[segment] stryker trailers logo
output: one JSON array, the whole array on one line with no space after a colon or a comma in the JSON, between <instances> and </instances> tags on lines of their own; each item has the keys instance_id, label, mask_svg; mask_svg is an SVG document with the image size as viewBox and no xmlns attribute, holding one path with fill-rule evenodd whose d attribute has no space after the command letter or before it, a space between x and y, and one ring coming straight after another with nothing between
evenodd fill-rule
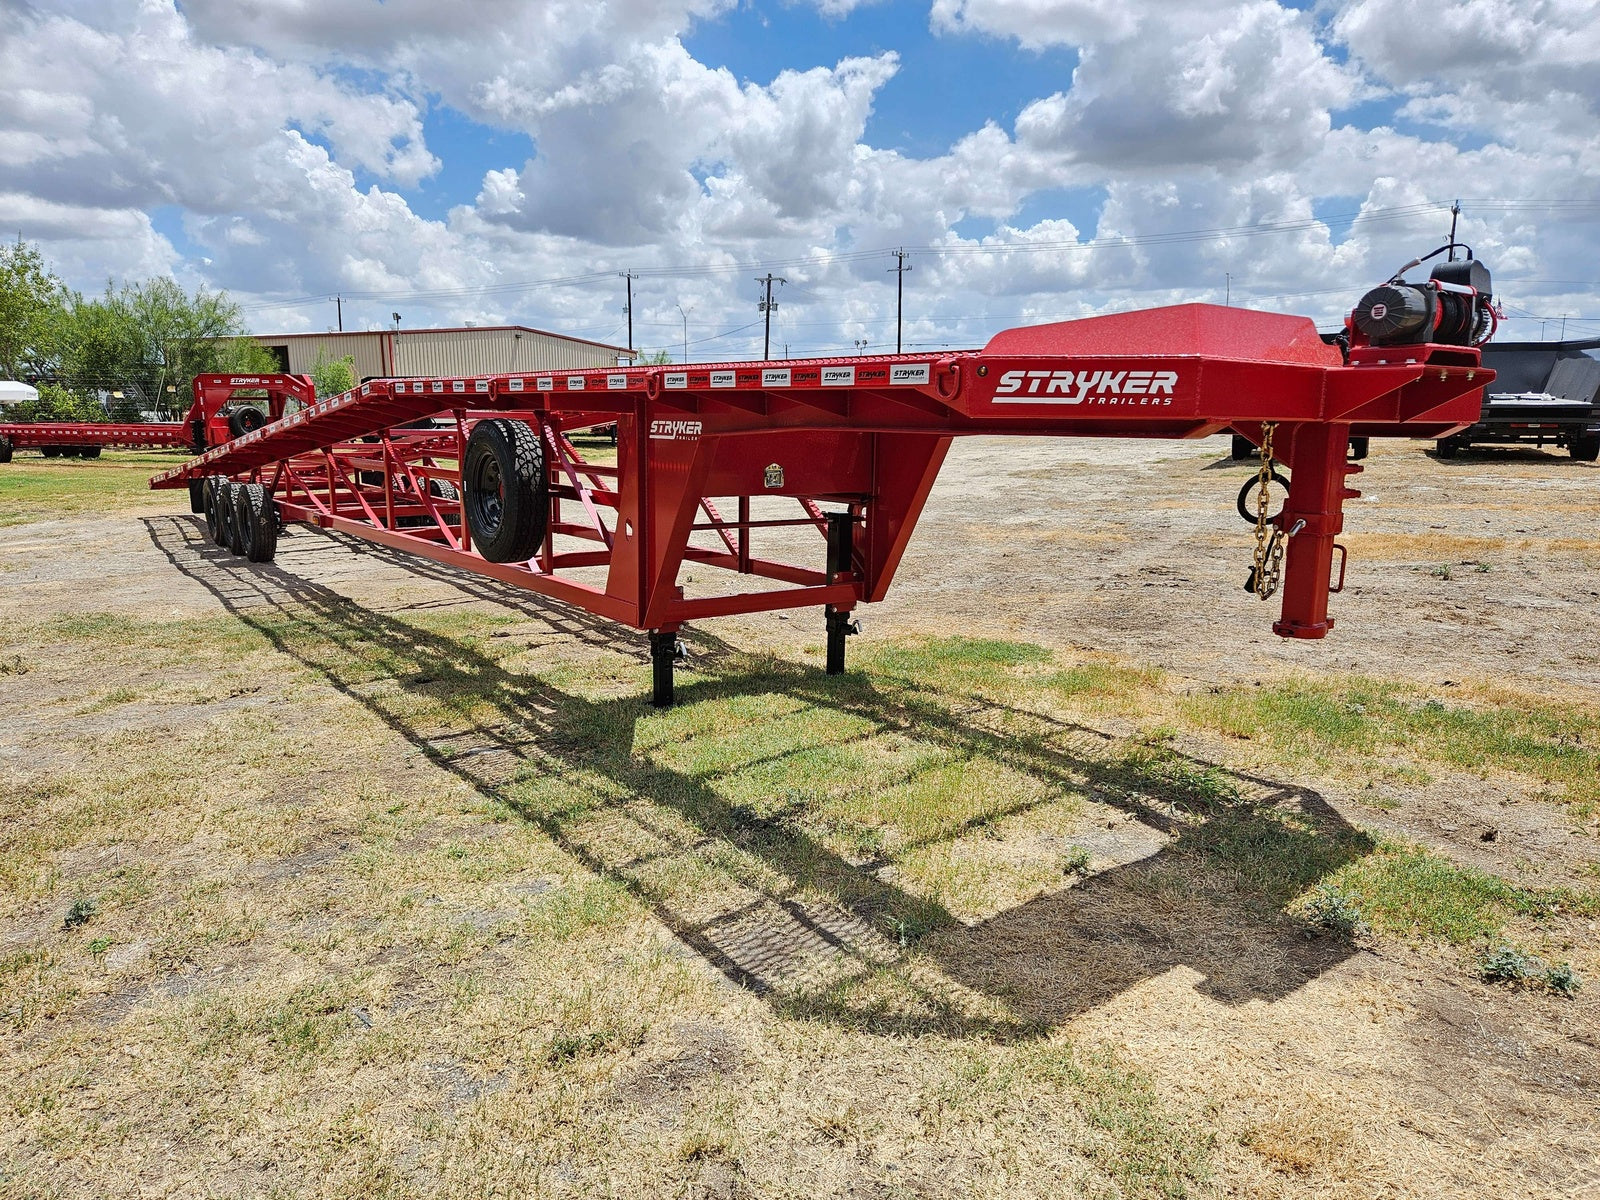
<instances>
[{"instance_id":1,"label":"stryker trailers logo","mask_svg":"<svg viewBox=\"0 0 1600 1200\"><path fill-rule=\"evenodd\" d=\"M651 421L649 437L656 440L688 440L697 439L701 436L703 423L698 420L664 419L656 419Z\"/></svg>"},{"instance_id":2,"label":"stryker trailers logo","mask_svg":"<svg viewBox=\"0 0 1600 1200\"><path fill-rule=\"evenodd\" d=\"M1126 406L1170 405L1178 374L1172 371L1126 371L1094 370L1078 371L1014 370L1003 373L995 393L995 403L1024 403L1117 405Z\"/></svg>"},{"instance_id":3,"label":"stryker trailers logo","mask_svg":"<svg viewBox=\"0 0 1600 1200\"><path fill-rule=\"evenodd\" d=\"M901 364L893 366L891 376L891 383L902 385L926 385L929 381L929 364Z\"/></svg>"},{"instance_id":4,"label":"stryker trailers logo","mask_svg":"<svg viewBox=\"0 0 1600 1200\"><path fill-rule=\"evenodd\" d=\"M823 368L820 384L825 387L834 386L849 386L855 384L855 367L844 367L840 368Z\"/></svg>"}]
</instances>

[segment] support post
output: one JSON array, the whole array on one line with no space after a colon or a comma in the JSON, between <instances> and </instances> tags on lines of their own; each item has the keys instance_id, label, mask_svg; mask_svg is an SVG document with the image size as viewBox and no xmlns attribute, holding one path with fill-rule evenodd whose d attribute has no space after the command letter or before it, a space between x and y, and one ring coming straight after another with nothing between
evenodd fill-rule
<instances>
[{"instance_id":1,"label":"support post","mask_svg":"<svg viewBox=\"0 0 1600 1200\"><path fill-rule=\"evenodd\" d=\"M860 632L860 624L853 619L849 609L840 610L832 605L825 606L826 637L826 674L839 675L844 673L846 638Z\"/></svg>"},{"instance_id":2,"label":"support post","mask_svg":"<svg viewBox=\"0 0 1600 1200\"><path fill-rule=\"evenodd\" d=\"M858 517L849 510L842 512L829 512L827 538L828 543L826 568L830 583L841 581L839 577L854 574L854 532Z\"/></svg>"},{"instance_id":3,"label":"support post","mask_svg":"<svg viewBox=\"0 0 1600 1200\"><path fill-rule=\"evenodd\" d=\"M1345 498L1349 425L1317 423L1296 427L1287 459L1292 472L1290 490L1280 521L1285 531L1295 531L1289 539L1286 557L1281 616L1272 629L1280 636L1307 639L1323 639L1334 624L1328 614L1334 540L1342 529L1342 503Z\"/></svg>"},{"instance_id":4,"label":"support post","mask_svg":"<svg viewBox=\"0 0 1600 1200\"><path fill-rule=\"evenodd\" d=\"M674 668L681 655L676 629L650 631L650 646L653 674L652 706L659 708L670 707L674 702Z\"/></svg>"}]
</instances>

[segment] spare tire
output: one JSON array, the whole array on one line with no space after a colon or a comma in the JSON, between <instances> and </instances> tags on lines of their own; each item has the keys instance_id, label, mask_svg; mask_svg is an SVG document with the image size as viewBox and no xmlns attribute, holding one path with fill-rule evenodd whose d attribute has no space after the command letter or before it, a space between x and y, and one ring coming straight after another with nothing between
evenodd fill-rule
<instances>
[{"instance_id":1,"label":"spare tire","mask_svg":"<svg viewBox=\"0 0 1600 1200\"><path fill-rule=\"evenodd\" d=\"M542 441L538 432L526 422L498 418L480 421L469 436L462 463L465 514L474 548L490 563L526 562L538 552L545 538L548 515L547 482Z\"/></svg>"},{"instance_id":2,"label":"spare tire","mask_svg":"<svg viewBox=\"0 0 1600 1200\"><path fill-rule=\"evenodd\" d=\"M236 438L261 428L267 423L267 414L258 407L247 405L232 410L228 416L228 425L231 435Z\"/></svg>"}]
</instances>

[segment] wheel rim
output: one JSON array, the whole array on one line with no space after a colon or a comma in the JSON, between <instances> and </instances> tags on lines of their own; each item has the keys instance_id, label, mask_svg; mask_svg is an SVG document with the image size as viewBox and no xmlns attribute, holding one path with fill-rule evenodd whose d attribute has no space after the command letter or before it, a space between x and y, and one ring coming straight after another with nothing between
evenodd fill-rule
<instances>
[{"instance_id":1,"label":"wheel rim","mask_svg":"<svg viewBox=\"0 0 1600 1200\"><path fill-rule=\"evenodd\" d=\"M499 530L503 515L504 482L497 458L492 454L484 454L478 461L473 472L472 487L472 499L475 521L485 535L492 538Z\"/></svg>"}]
</instances>

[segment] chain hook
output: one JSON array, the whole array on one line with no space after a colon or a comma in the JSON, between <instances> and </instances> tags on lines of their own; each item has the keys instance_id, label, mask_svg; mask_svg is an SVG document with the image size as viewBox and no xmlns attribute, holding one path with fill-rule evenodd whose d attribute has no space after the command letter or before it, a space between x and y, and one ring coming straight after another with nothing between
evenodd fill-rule
<instances>
[{"instance_id":1,"label":"chain hook","mask_svg":"<svg viewBox=\"0 0 1600 1200\"><path fill-rule=\"evenodd\" d=\"M1245 588L1264 601L1275 594L1280 586L1286 537L1282 528L1267 515L1270 502L1270 486L1273 476L1273 440L1276 427L1275 422L1262 425L1263 438L1259 451L1260 463L1257 476L1255 539L1252 567Z\"/></svg>"}]
</instances>

